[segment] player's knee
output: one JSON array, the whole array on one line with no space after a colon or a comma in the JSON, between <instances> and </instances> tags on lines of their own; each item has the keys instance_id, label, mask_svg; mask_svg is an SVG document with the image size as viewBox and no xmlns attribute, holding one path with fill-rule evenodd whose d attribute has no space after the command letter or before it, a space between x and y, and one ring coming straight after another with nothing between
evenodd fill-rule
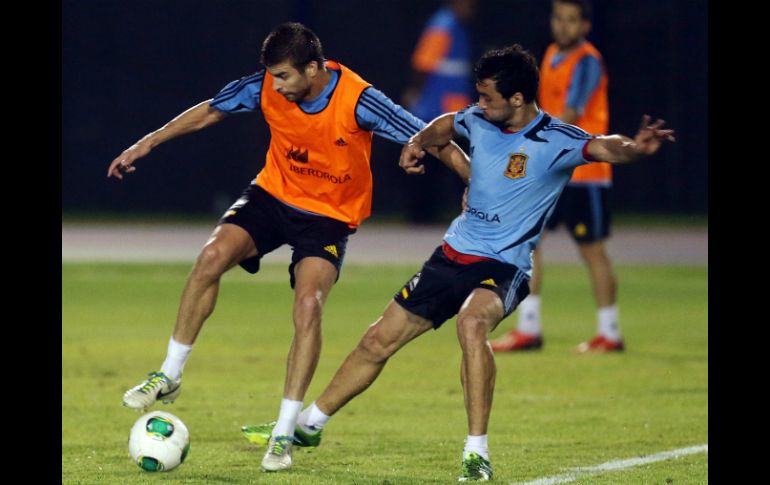
<instances>
[{"instance_id":1,"label":"player's knee","mask_svg":"<svg viewBox=\"0 0 770 485\"><path fill-rule=\"evenodd\" d=\"M488 331L488 326L485 320L475 315L463 315L458 318L457 323L457 330L460 343L463 348L471 348L485 345L487 341Z\"/></svg>"},{"instance_id":2,"label":"player's knee","mask_svg":"<svg viewBox=\"0 0 770 485\"><path fill-rule=\"evenodd\" d=\"M208 244L202 250L197 260L193 269L193 275L199 279L216 279L220 277L227 267L227 257L223 250L216 244Z\"/></svg>"},{"instance_id":3,"label":"player's knee","mask_svg":"<svg viewBox=\"0 0 770 485\"><path fill-rule=\"evenodd\" d=\"M294 306L295 328L298 330L309 330L320 325L322 310L322 304L319 297L311 292L296 295Z\"/></svg>"},{"instance_id":4,"label":"player's knee","mask_svg":"<svg viewBox=\"0 0 770 485\"><path fill-rule=\"evenodd\" d=\"M358 348L368 359L374 362L384 362L394 353L397 348L394 342L389 342L381 333L376 325L371 325L359 343Z\"/></svg>"}]
</instances>

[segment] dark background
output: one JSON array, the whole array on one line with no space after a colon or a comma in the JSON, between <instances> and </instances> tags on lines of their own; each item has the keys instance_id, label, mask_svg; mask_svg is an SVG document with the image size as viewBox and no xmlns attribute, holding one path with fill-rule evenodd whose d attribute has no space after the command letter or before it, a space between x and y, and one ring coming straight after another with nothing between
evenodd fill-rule
<instances>
[{"instance_id":1,"label":"dark background","mask_svg":"<svg viewBox=\"0 0 770 485\"><path fill-rule=\"evenodd\" d=\"M122 182L105 178L108 165L122 150L189 107L215 95L226 83L260 69L258 58L262 40L276 24L289 20L302 21L319 35L327 57L344 63L398 102L410 78L410 55L427 18L443 3L437 0L355 0L101 1L66 1L62 5L62 208L64 213L152 213L221 214L263 166L269 132L260 114L235 115L203 131L163 144L137 163L137 171ZM693 214L707 214L707 2L692 0L657 0L640 3L615 0L594 0L593 29L589 37L604 56L609 78L610 131L633 136L644 113L663 118L677 131L677 143L665 146L654 158L616 169L611 202L616 211ZM549 41L549 0L480 0L478 14L472 25L477 56L489 48L520 42L540 59ZM375 137L372 159L374 178L374 214L416 220L414 196L432 177L408 177L396 166L400 146ZM461 185L450 178L438 177L443 189L439 205L442 222L458 212ZM429 161L429 171L441 170L437 161Z\"/></svg>"}]
</instances>

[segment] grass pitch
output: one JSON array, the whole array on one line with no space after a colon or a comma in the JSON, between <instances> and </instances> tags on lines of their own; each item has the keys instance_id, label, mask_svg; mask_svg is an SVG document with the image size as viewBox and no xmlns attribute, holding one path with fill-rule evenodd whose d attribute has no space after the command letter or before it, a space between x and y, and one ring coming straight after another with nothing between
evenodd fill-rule
<instances>
[{"instance_id":1,"label":"grass pitch","mask_svg":"<svg viewBox=\"0 0 770 485\"><path fill-rule=\"evenodd\" d=\"M394 356L371 388L340 411L327 425L322 445L315 452L295 451L292 470L272 475L258 470L264 450L251 445L240 434L239 427L276 418L285 374L285 359L293 331L290 313L292 298L286 266L267 265L254 277L237 268L224 276L216 309L205 325L186 367L182 397L171 406L155 405L180 417L190 429L192 447L186 462L171 473L146 474L128 459L127 432L140 414L121 406L122 393L161 366L189 265L97 264L62 264L62 484L80 484L434 484L455 482L467 428L459 376L460 352L453 320L412 342ZM595 310L585 269L581 266L547 264L543 294L544 350L534 353L497 355L497 382L489 433L491 458L497 483L525 482L615 460L708 443L708 269L704 267L618 266L620 322L628 350L623 355L575 355L573 346L595 334ZM390 298L419 267L347 265L325 308L323 354L305 403L315 398ZM696 455L576 479L576 484L708 484L708 455ZM491 338L515 326L516 313L502 322Z\"/></svg>"}]
</instances>

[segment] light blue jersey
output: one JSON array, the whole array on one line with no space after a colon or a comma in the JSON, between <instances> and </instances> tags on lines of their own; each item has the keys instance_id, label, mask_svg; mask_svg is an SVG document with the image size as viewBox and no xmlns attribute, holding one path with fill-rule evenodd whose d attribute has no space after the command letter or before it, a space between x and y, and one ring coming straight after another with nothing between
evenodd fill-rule
<instances>
[{"instance_id":1,"label":"light blue jersey","mask_svg":"<svg viewBox=\"0 0 770 485\"><path fill-rule=\"evenodd\" d=\"M564 123L542 111L523 129L515 133L507 132L484 118L482 111L476 104L455 114L454 132L470 140L471 178L466 211L453 220L443 239L460 253L487 257L515 265L531 277L531 254L540 240L547 218L552 213L561 192L570 179L574 168L590 162L584 149L592 136L578 127Z\"/></svg>"}]
</instances>

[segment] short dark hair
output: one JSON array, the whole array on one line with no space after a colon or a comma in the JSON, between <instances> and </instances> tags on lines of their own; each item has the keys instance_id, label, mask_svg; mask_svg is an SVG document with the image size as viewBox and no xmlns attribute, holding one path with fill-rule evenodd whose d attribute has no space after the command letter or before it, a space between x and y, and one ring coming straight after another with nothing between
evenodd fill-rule
<instances>
[{"instance_id":1,"label":"short dark hair","mask_svg":"<svg viewBox=\"0 0 770 485\"><path fill-rule=\"evenodd\" d=\"M562 3L574 5L578 7L580 11L581 17L584 20L591 20L592 10L590 0L553 0L553 4Z\"/></svg>"},{"instance_id":2,"label":"short dark hair","mask_svg":"<svg viewBox=\"0 0 770 485\"><path fill-rule=\"evenodd\" d=\"M475 63L474 71L477 80L490 79L496 81L496 89L507 100L517 92L521 92L526 103L532 102L536 98L539 82L539 70L534 56L517 43L504 48L489 50Z\"/></svg>"},{"instance_id":3,"label":"short dark hair","mask_svg":"<svg viewBox=\"0 0 770 485\"><path fill-rule=\"evenodd\" d=\"M303 68L312 61L317 61L319 68L323 66L324 58L320 40L314 32L299 22L286 22L277 26L265 39L262 45L260 62L266 66L273 66L287 61L295 68L299 70Z\"/></svg>"}]
</instances>

